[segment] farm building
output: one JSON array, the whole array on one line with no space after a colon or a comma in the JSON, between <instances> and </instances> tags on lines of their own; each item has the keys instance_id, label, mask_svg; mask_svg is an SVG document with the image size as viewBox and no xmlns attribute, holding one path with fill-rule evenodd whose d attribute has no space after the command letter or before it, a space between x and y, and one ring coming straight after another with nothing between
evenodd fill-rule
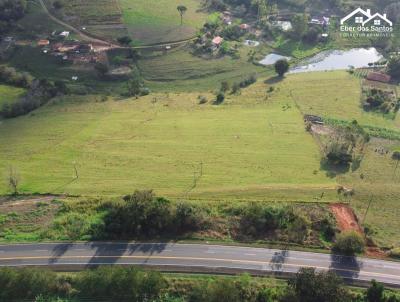
<instances>
[{"instance_id":1,"label":"farm building","mask_svg":"<svg viewBox=\"0 0 400 302\"><path fill-rule=\"evenodd\" d=\"M50 43L50 41L45 39L41 39L43 40L39 40L37 43L38 46L48 46Z\"/></svg>"},{"instance_id":2,"label":"farm building","mask_svg":"<svg viewBox=\"0 0 400 302\"><path fill-rule=\"evenodd\" d=\"M367 80L380 82L385 83L389 83L391 81L391 77L389 75L379 72L369 72L367 76Z\"/></svg>"}]
</instances>

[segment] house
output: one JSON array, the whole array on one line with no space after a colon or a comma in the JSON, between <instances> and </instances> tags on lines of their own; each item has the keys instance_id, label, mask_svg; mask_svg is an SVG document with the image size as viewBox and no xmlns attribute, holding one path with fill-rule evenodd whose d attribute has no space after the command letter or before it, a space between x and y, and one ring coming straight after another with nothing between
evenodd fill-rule
<instances>
[{"instance_id":1,"label":"house","mask_svg":"<svg viewBox=\"0 0 400 302\"><path fill-rule=\"evenodd\" d=\"M69 37L70 33L69 31L64 31L60 33L59 36L65 38Z\"/></svg>"},{"instance_id":2,"label":"house","mask_svg":"<svg viewBox=\"0 0 400 302\"><path fill-rule=\"evenodd\" d=\"M276 27L285 32L292 30L293 26L292 28L292 23L289 21L275 21L271 24L275 27Z\"/></svg>"},{"instance_id":3,"label":"house","mask_svg":"<svg viewBox=\"0 0 400 302\"><path fill-rule=\"evenodd\" d=\"M372 10L368 9L366 11L361 8L357 8L356 10L346 16L347 17L342 18L340 22L342 26L345 22L350 21L354 21L354 23L359 24L363 24L366 19L367 21L370 17L371 19L371 11Z\"/></svg>"},{"instance_id":4,"label":"house","mask_svg":"<svg viewBox=\"0 0 400 302\"><path fill-rule=\"evenodd\" d=\"M38 46L48 46L50 43L50 41L45 39L41 39L43 40L39 40L37 43Z\"/></svg>"},{"instance_id":5,"label":"house","mask_svg":"<svg viewBox=\"0 0 400 302\"><path fill-rule=\"evenodd\" d=\"M384 14L382 15L378 13L377 13L373 15L365 21L364 21L362 25L364 26L368 23L372 24L376 26L380 26L385 24L385 23L390 26L394 25L393 24L390 20L387 19L387 14Z\"/></svg>"},{"instance_id":6,"label":"house","mask_svg":"<svg viewBox=\"0 0 400 302\"><path fill-rule=\"evenodd\" d=\"M222 44L223 40L223 38L219 36L217 36L212 40L212 44L217 47L218 47Z\"/></svg>"},{"instance_id":7,"label":"house","mask_svg":"<svg viewBox=\"0 0 400 302\"><path fill-rule=\"evenodd\" d=\"M389 83L391 81L391 77L389 75L379 72L369 72L366 78L367 78L367 80L380 82L385 83Z\"/></svg>"},{"instance_id":8,"label":"house","mask_svg":"<svg viewBox=\"0 0 400 302\"><path fill-rule=\"evenodd\" d=\"M327 26L330 25L330 18L328 17L322 16L318 16L316 17L312 17L312 18L309 23L310 24L314 24L323 26Z\"/></svg>"}]
</instances>

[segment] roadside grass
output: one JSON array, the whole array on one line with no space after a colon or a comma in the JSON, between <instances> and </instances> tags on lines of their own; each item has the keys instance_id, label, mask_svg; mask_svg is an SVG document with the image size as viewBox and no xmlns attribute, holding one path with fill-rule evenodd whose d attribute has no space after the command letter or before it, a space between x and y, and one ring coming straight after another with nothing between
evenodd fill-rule
<instances>
[{"instance_id":1,"label":"roadside grass","mask_svg":"<svg viewBox=\"0 0 400 302\"><path fill-rule=\"evenodd\" d=\"M0 109L4 104L8 103L10 104L16 101L20 97L24 94L25 90L21 88L18 88L6 85L0 85Z\"/></svg>"},{"instance_id":2,"label":"roadside grass","mask_svg":"<svg viewBox=\"0 0 400 302\"><path fill-rule=\"evenodd\" d=\"M201 2L197 0L142 0L138 1L132 0L119 0L123 14L124 23L133 39L139 44L152 44L165 42L182 40L193 37L198 29L202 27L207 18L207 14L200 11ZM177 9L177 5L183 5L188 8L183 18L183 26L180 25L180 15Z\"/></svg>"},{"instance_id":3,"label":"roadside grass","mask_svg":"<svg viewBox=\"0 0 400 302\"><path fill-rule=\"evenodd\" d=\"M399 231L400 227L400 206L398 198L400 191L400 186L399 182L400 174L400 169L396 169L396 162L391 157L392 151L400 149L400 142L381 139L372 139L367 146L361 165L356 171L352 171L339 177L338 181L354 188L355 194L351 201L351 205L356 211L362 225L366 226L372 230L372 237L379 246L388 248L399 247L400 237ZM368 203L372 200L368 213L367 214Z\"/></svg>"},{"instance_id":4,"label":"roadside grass","mask_svg":"<svg viewBox=\"0 0 400 302\"><path fill-rule=\"evenodd\" d=\"M305 132L301 114L290 100L281 102L269 103L255 97L252 105L248 105L249 100L246 93L241 96L230 96L225 105L215 106L210 104L198 105L198 94L177 94L168 93L152 95L135 100L97 102L86 97L69 97L36 111L31 115L4 121L0 126L0 136L9 143L0 145L0 156L9 160L0 162L0 170L5 170L11 163L17 167L22 177L21 188L23 192L67 192L72 194L119 195L138 189L152 188L160 195L176 198L184 196L192 199L215 196L219 199L251 199L270 200L280 197L291 200L312 201L326 191L326 201L335 198L335 181L320 171L320 156L318 148L311 137ZM79 178L74 180L74 165L78 168ZM1 182L0 191L6 194L8 188ZM264 89L265 85L260 82L257 89ZM212 95L206 97L212 102ZM289 101L291 109L286 107Z\"/></svg>"}]
</instances>

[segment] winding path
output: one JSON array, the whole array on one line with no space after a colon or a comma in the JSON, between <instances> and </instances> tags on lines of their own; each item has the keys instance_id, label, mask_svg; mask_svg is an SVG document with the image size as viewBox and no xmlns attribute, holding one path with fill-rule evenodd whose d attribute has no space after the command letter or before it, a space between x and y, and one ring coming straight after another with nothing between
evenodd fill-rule
<instances>
[{"instance_id":1,"label":"winding path","mask_svg":"<svg viewBox=\"0 0 400 302\"><path fill-rule=\"evenodd\" d=\"M154 47L162 47L176 45L184 44L191 41L195 41L196 37L185 39L178 41L174 41L154 44L137 46L133 47L126 47L97 38L91 36L85 33L73 26L61 20L52 14L47 7L43 0L38 0L43 9L46 14L55 22L63 26L72 31L81 37L81 39L85 41L94 43L101 44L110 48L117 48L124 49L122 48L140 49L144 49Z\"/></svg>"}]
</instances>

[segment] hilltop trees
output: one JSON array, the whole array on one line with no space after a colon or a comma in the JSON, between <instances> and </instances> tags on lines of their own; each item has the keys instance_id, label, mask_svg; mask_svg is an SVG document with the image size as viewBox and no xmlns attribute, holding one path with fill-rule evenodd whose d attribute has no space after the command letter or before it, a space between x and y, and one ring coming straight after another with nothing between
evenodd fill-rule
<instances>
[{"instance_id":1,"label":"hilltop trees","mask_svg":"<svg viewBox=\"0 0 400 302\"><path fill-rule=\"evenodd\" d=\"M26 0L1 0L0 3L0 34L7 32L15 22L24 16L26 8L27 2Z\"/></svg>"},{"instance_id":2,"label":"hilltop trees","mask_svg":"<svg viewBox=\"0 0 400 302\"><path fill-rule=\"evenodd\" d=\"M183 5L179 5L177 8L178 11L180 15L181 21L181 25L183 25L183 16L187 10L187 7Z\"/></svg>"}]
</instances>

